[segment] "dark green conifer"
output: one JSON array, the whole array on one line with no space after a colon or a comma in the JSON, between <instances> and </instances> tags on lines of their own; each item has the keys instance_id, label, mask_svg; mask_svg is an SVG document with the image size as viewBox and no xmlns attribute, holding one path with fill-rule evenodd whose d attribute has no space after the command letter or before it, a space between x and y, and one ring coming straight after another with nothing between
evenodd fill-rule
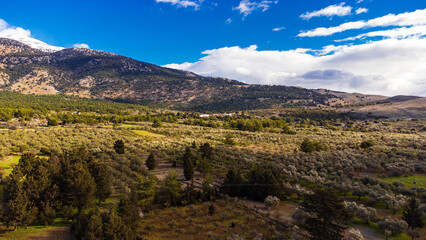
<instances>
[{"instance_id":1,"label":"dark green conifer","mask_svg":"<svg viewBox=\"0 0 426 240\"><path fill-rule=\"evenodd\" d=\"M307 195L301 204L301 209L311 215L305 222L304 227L309 233L312 240L339 240L343 239L343 233L344 229L343 224L348 215L347 211L343 204L343 200L335 194L332 190L326 189L327 190L317 189L312 195Z\"/></svg>"},{"instance_id":2,"label":"dark green conifer","mask_svg":"<svg viewBox=\"0 0 426 240\"><path fill-rule=\"evenodd\" d=\"M146 166L147 166L149 170L154 170L156 166L156 160L155 155L151 152L146 161Z\"/></svg>"},{"instance_id":3,"label":"dark green conifer","mask_svg":"<svg viewBox=\"0 0 426 240\"><path fill-rule=\"evenodd\" d=\"M193 178L194 174L194 169L193 164L195 160L195 159L191 150L188 146L185 151L185 153L183 157L184 177L185 175L186 180L190 180Z\"/></svg>"},{"instance_id":4,"label":"dark green conifer","mask_svg":"<svg viewBox=\"0 0 426 240\"><path fill-rule=\"evenodd\" d=\"M124 154L125 150L125 145L123 140L117 140L116 142L115 140L114 146L114 150L119 154Z\"/></svg>"},{"instance_id":5,"label":"dark green conifer","mask_svg":"<svg viewBox=\"0 0 426 240\"><path fill-rule=\"evenodd\" d=\"M424 225L423 218L423 214L421 210L419 208L419 201L415 198L413 197L409 199L409 200L406 207L404 208L403 213L402 219L407 222L411 229L418 228L422 228Z\"/></svg>"}]
</instances>

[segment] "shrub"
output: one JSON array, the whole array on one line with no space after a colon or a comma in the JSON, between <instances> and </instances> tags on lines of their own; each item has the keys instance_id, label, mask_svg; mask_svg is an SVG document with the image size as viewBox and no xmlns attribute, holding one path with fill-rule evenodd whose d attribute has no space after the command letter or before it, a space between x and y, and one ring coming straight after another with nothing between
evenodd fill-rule
<instances>
[{"instance_id":1,"label":"shrub","mask_svg":"<svg viewBox=\"0 0 426 240\"><path fill-rule=\"evenodd\" d=\"M364 237L359 230L351 228L348 233L348 240L364 240Z\"/></svg>"},{"instance_id":2,"label":"shrub","mask_svg":"<svg viewBox=\"0 0 426 240\"><path fill-rule=\"evenodd\" d=\"M371 140L368 140L361 142L360 147L363 149L367 149L375 145L375 142L374 141L370 139Z\"/></svg>"},{"instance_id":3,"label":"shrub","mask_svg":"<svg viewBox=\"0 0 426 240\"><path fill-rule=\"evenodd\" d=\"M307 138L305 138L300 147L300 149L304 152L308 153L316 151L323 151L328 149L328 146L321 142L315 140L311 140Z\"/></svg>"},{"instance_id":4,"label":"shrub","mask_svg":"<svg viewBox=\"0 0 426 240\"><path fill-rule=\"evenodd\" d=\"M389 231L393 234L398 234L404 232L408 225L405 221L391 218L392 217L386 217L378 222L378 227L383 230L385 231Z\"/></svg>"},{"instance_id":5,"label":"shrub","mask_svg":"<svg viewBox=\"0 0 426 240\"><path fill-rule=\"evenodd\" d=\"M49 127L50 126L55 126L59 125L59 123L57 119L55 118L49 118L47 123Z\"/></svg>"},{"instance_id":6,"label":"shrub","mask_svg":"<svg viewBox=\"0 0 426 240\"><path fill-rule=\"evenodd\" d=\"M280 202L280 199L274 196L268 196L264 201L265 204L268 208L278 206Z\"/></svg>"}]
</instances>

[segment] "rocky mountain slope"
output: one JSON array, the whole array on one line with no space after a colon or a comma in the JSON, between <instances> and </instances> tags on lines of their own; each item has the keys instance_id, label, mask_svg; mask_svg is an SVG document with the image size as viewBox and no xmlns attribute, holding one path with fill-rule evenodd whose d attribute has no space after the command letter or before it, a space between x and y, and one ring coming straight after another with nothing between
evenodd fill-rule
<instances>
[{"instance_id":1,"label":"rocky mountain slope","mask_svg":"<svg viewBox=\"0 0 426 240\"><path fill-rule=\"evenodd\" d=\"M0 90L17 91L28 94L56 94L60 93L76 95L89 98L109 99L136 103L157 104L179 109L210 110L231 110L265 108L282 106L326 104L327 100L330 96L305 89L296 87L274 86L248 85L228 79L204 77L188 72L165 68L118 55L105 52L79 48L66 49L50 53L34 49L22 43L8 39L0 39Z\"/></svg>"},{"instance_id":2,"label":"rocky mountain slope","mask_svg":"<svg viewBox=\"0 0 426 240\"><path fill-rule=\"evenodd\" d=\"M87 98L106 99L117 101L145 104L158 105L181 110L216 111L238 110L296 106L308 106L364 103L388 99L381 96L357 96L325 90L312 90L296 87L255 85L248 85L237 81L221 78L203 77L190 72L170 69L139 61L112 53L80 48L65 49L54 52L48 52L35 49L23 43L10 39L0 38L0 90L15 91L27 94L68 94Z\"/></svg>"}]
</instances>

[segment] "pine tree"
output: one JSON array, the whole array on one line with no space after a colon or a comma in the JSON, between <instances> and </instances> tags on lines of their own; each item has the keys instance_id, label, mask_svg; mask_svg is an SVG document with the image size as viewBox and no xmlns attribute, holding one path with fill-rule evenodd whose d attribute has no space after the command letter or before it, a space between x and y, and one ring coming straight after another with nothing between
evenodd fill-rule
<instances>
[{"instance_id":1,"label":"pine tree","mask_svg":"<svg viewBox=\"0 0 426 240\"><path fill-rule=\"evenodd\" d=\"M103 232L104 240L129 240L134 239L133 235L122 219L117 213L115 209L112 209L109 213L105 213L102 215L103 223Z\"/></svg>"},{"instance_id":2,"label":"pine tree","mask_svg":"<svg viewBox=\"0 0 426 240\"><path fill-rule=\"evenodd\" d=\"M84 233L84 237L82 237L82 239L99 240L100 240L104 239L103 232L103 224L101 216L99 210L95 210L89 214L90 216L88 219L87 225Z\"/></svg>"},{"instance_id":3,"label":"pine tree","mask_svg":"<svg viewBox=\"0 0 426 240\"><path fill-rule=\"evenodd\" d=\"M5 196L6 202L2 217L5 225L9 226L13 226L15 230L21 226L27 227L36 218L37 210L30 198L29 195L24 186L24 176L19 166L18 166L13 169L12 173L7 180L5 188Z\"/></svg>"},{"instance_id":4,"label":"pine tree","mask_svg":"<svg viewBox=\"0 0 426 240\"><path fill-rule=\"evenodd\" d=\"M87 233L88 219L91 216L89 216L83 212L80 212L73 220L71 227L71 230L73 234L78 238L76 239L84 239L85 234Z\"/></svg>"},{"instance_id":5,"label":"pine tree","mask_svg":"<svg viewBox=\"0 0 426 240\"><path fill-rule=\"evenodd\" d=\"M213 149L209 143L203 143L205 144L201 145L199 149L201 153L203 159L204 158L205 158L209 160L211 159L213 153Z\"/></svg>"},{"instance_id":6,"label":"pine tree","mask_svg":"<svg viewBox=\"0 0 426 240\"><path fill-rule=\"evenodd\" d=\"M159 195L158 193L156 197L160 199L156 199L163 203L163 205L176 205L180 199L182 195L182 193L181 189L182 183L178 180L177 175L175 171L171 170L166 177L162 187L161 185Z\"/></svg>"},{"instance_id":7,"label":"pine tree","mask_svg":"<svg viewBox=\"0 0 426 240\"><path fill-rule=\"evenodd\" d=\"M343 200L339 197L331 190L327 189L325 190L317 189L312 195L307 195L301 204L301 209L306 212L311 214L312 216L307 219L303 227L309 232L311 240L339 240L343 239L343 234L344 228L342 225L348 214L343 204Z\"/></svg>"},{"instance_id":8,"label":"pine tree","mask_svg":"<svg viewBox=\"0 0 426 240\"><path fill-rule=\"evenodd\" d=\"M100 205L102 201L103 202L111 195L112 191L112 178L111 173L107 166L105 164L99 163L94 163L92 167L92 175L95 181L96 185L96 194L99 200L98 205Z\"/></svg>"},{"instance_id":9,"label":"pine tree","mask_svg":"<svg viewBox=\"0 0 426 240\"><path fill-rule=\"evenodd\" d=\"M151 175L147 176L138 176L139 180L139 181L136 187L137 188L137 192L138 204L141 206L142 210L149 210L155 199L155 198L157 191L156 187L157 183L157 179L154 175Z\"/></svg>"},{"instance_id":10,"label":"pine tree","mask_svg":"<svg viewBox=\"0 0 426 240\"><path fill-rule=\"evenodd\" d=\"M126 195L125 195L121 198L117 208L117 212L126 226L128 227L131 233L135 232L136 230L137 225L140 218L139 215L139 210L136 203L137 203L137 197L136 193L133 189L130 194Z\"/></svg>"},{"instance_id":11,"label":"pine tree","mask_svg":"<svg viewBox=\"0 0 426 240\"><path fill-rule=\"evenodd\" d=\"M119 154L124 154L125 150L125 145L123 140L117 140L116 142L115 140L114 146L114 150Z\"/></svg>"},{"instance_id":12,"label":"pine tree","mask_svg":"<svg viewBox=\"0 0 426 240\"><path fill-rule=\"evenodd\" d=\"M406 221L411 228L412 229L417 228L415 227L422 228L424 225L423 218L423 214L420 210L419 207L419 203L417 199L413 197L408 201L408 205L404 208L403 213L402 219Z\"/></svg>"},{"instance_id":13,"label":"pine tree","mask_svg":"<svg viewBox=\"0 0 426 240\"><path fill-rule=\"evenodd\" d=\"M151 171L155 169L156 165L156 161L155 156L153 153L149 153L151 154L149 155L147 160L146 161L146 166L147 166L150 171L151 169Z\"/></svg>"},{"instance_id":14,"label":"pine tree","mask_svg":"<svg viewBox=\"0 0 426 240\"><path fill-rule=\"evenodd\" d=\"M208 158L203 157L198 165L197 170L204 175L202 176L205 177L206 177L206 174L211 173L212 169L212 167L208 159Z\"/></svg>"},{"instance_id":15,"label":"pine tree","mask_svg":"<svg viewBox=\"0 0 426 240\"><path fill-rule=\"evenodd\" d=\"M80 211L82 210L94 201L96 189L97 186L93 177L89 170L89 165L92 165L93 157L84 149L76 149L67 153L60 157L61 166L61 170L57 180L59 182L61 191L62 203L65 206L71 206L76 207Z\"/></svg>"},{"instance_id":16,"label":"pine tree","mask_svg":"<svg viewBox=\"0 0 426 240\"><path fill-rule=\"evenodd\" d=\"M185 153L183 157L184 177L185 175L186 180L190 180L193 178L194 174L193 162L195 161L194 157L190 148L188 146L185 151Z\"/></svg>"},{"instance_id":17,"label":"pine tree","mask_svg":"<svg viewBox=\"0 0 426 240\"><path fill-rule=\"evenodd\" d=\"M210 200L212 200L214 195L215 195L215 189L213 185L214 180L212 175L211 174L207 174L203 181L202 186L203 193L206 198Z\"/></svg>"},{"instance_id":18,"label":"pine tree","mask_svg":"<svg viewBox=\"0 0 426 240\"><path fill-rule=\"evenodd\" d=\"M222 187L221 191L225 194L226 194L230 196L240 196L243 191L241 185L245 184L245 182L243 178L234 168L230 168L227 173L224 181Z\"/></svg>"},{"instance_id":19,"label":"pine tree","mask_svg":"<svg viewBox=\"0 0 426 240\"><path fill-rule=\"evenodd\" d=\"M259 165L250 171L248 178L248 184L246 194L250 197L259 201L263 201L266 197L270 195L282 198L283 196L284 188L283 190L284 183L282 174L280 170L272 166L267 166Z\"/></svg>"},{"instance_id":20,"label":"pine tree","mask_svg":"<svg viewBox=\"0 0 426 240\"><path fill-rule=\"evenodd\" d=\"M58 201L59 190L58 186L54 183L53 178L53 170L51 165L47 162L37 157L35 160L31 169L26 175L24 183L25 189L27 189L28 194L30 199L38 209L37 218L37 222L41 224L47 225L53 223L56 214L55 209L59 206Z\"/></svg>"}]
</instances>

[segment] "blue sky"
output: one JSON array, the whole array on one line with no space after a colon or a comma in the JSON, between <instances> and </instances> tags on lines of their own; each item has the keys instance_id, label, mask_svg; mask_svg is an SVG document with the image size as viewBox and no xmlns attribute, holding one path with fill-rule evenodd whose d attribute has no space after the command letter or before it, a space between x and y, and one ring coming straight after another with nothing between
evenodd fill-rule
<instances>
[{"instance_id":1,"label":"blue sky","mask_svg":"<svg viewBox=\"0 0 426 240\"><path fill-rule=\"evenodd\" d=\"M193 71L205 75L228 77L251 83L297 85L313 88L324 87L339 90L386 94L426 94L426 82L417 71L410 82L404 83L406 76L401 73L401 78L386 75L386 68L379 66L376 73L367 67L351 68L351 61L344 65L331 65L332 59L326 59L330 55L337 57L345 51L356 51L351 46L374 48L368 54L376 54L375 50L388 51L385 55L391 54L392 48L405 49L409 46L425 43L423 29L410 29L414 27L424 27L426 23L419 17L411 21L411 15L382 24L370 23L365 22L393 14L409 14L426 9L426 2L422 0L350 0L346 1L322 0L302 0L298 1L276 0L126 0L118 1L107 0L99 1L44 1L23 0L2 2L0 10L0 18L7 22L9 28L22 28L31 32L31 37L55 46L70 47L77 43L85 43L93 49L113 52L151 63ZM279 69L282 64L300 60L302 65L308 55L315 57L321 64L313 63L306 68L293 71L287 68ZM338 31L331 35L328 28L340 26L345 23L356 23L364 20L364 26ZM377 34L371 34L373 32L398 29L405 32L400 36ZM263 62L268 62L265 72L259 71L253 74L253 69ZM315 52L327 46L334 46L331 51ZM308 31L313 31L323 27L322 36L318 36L319 31L301 34ZM377 80L377 85L374 89L366 83ZM300 55L289 59L288 55L295 51ZM415 31L414 35L407 35L406 31ZM412 49L415 54L424 49ZM219 55L227 56L227 59L220 59ZM305 52L295 49L310 49ZM384 63L394 61L387 58ZM229 62L237 57L239 61ZM400 87L410 85L405 90ZM368 33L372 36L359 36ZM269 78L262 78L266 74ZM368 58L372 61L379 60Z\"/></svg>"}]
</instances>

